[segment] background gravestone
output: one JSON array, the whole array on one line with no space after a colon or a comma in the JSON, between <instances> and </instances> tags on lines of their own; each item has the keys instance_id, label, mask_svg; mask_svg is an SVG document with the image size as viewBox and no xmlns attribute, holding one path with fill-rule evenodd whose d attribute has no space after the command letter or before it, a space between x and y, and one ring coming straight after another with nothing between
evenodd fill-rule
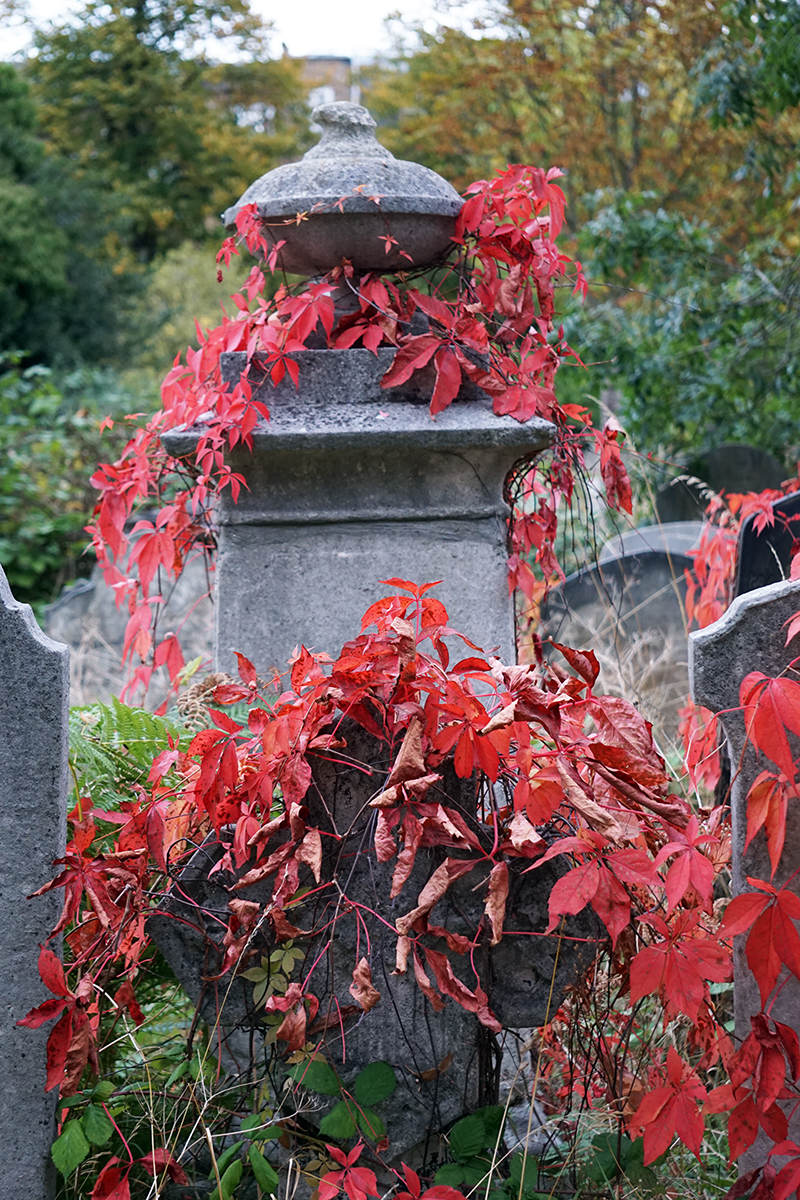
<instances>
[{"instance_id":1,"label":"background gravestone","mask_svg":"<svg viewBox=\"0 0 800 1200\"><path fill-rule=\"evenodd\" d=\"M694 564L689 552L698 542L703 528L702 522L687 521L626 531L605 544L595 565L572 574L548 595L542 618L542 635L574 646L590 646L597 655L601 668L599 687L633 701L655 729L657 738L671 740L677 735L677 711L683 704L688 691L687 636L684 604L686 589L684 572Z\"/></svg>"},{"instance_id":2,"label":"background gravestone","mask_svg":"<svg viewBox=\"0 0 800 1200\"><path fill-rule=\"evenodd\" d=\"M787 474L780 462L769 453L756 447L737 443L724 443L686 465L685 478L681 477L661 487L656 495L656 510L659 520L664 523L702 519L710 494L759 492L767 488L778 488Z\"/></svg>"},{"instance_id":3,"label":"background gravestone","mask_svg":"<svg viewBox=\"0 0 800 1200\"><path fill-rule=\"evenodd\" d=\"M47 639L34 620L30 606L16 603L0 568L0 858L0 1074L0 1142L3 1154L1 1193L3 1200L46 1200L55 1192L55 1172L49 1151L55 1135L56 1091L45 1095L47 1025L34 1032L15 1023L50 995L38 975L38 950L57 921L63 897L58 891L30 901L27 897L53 876L53 860L64 854L68 787L67 755L68 649Z\"/></svg>"},{"instance_id":4,"label":"background gravestone","mask_svg":"<svg viewBox=\"0 0 800 1200\"><path fill-rule=\"evenodd\" d=\"M774 523L758 533L755 513L744 520L739 533L735 587L735 595L741 594L785 580L789 574L793 549L800 538L800 492L795 492L773 502Z\"/></svg>"},{"instance_id":5,"label":"background gravestone","mask_svg":"<svg viewBox=\"0 0 800 1200\"><path fill-rule=\"evenodd\" d=\"M745 747L745 725L740 703L740 685L745 676L756 670L772 677L786 671L798 651L794 641L787 648L785 623L800 609L800 582L784 582L738 596L720 620L689 637L690 675L693 701L716 713L725 735L731 764L732 886L734 896L749 890L747 876L771 881L771 867L763 827L745 851L747 792L760 771L773 765L757 755L749 741ZM734 980L735 1031L738 1044L750 1033L750 1016L762 1010L759 991L746 959L743 936L734 940ZM785 847L772 883L779 888L796 872L800 855L800 804L789 803ZM800 982L783 971L769 1015L796 1030L800 1028ZM767 1146L760 1132L758 1140L738 1162L742 1172L762 1164ZM800 1113L791 1119L788 1136L796 1140L800 1137ZM796 667L787 671L788 678L800 680ZM792 881L792 889L800 892L800 878Z\"/></svg>"},{"instance_id":6,"label":"background gravestone","mask_svg":"<svg viewBox=\"0 0 800 1200\"><path fill-rule=\"evenodd\" d=\"M54 640L65 643L70 648L70 704L87 705L95 702L108 703L111 696L119 696L128 673L122 664L125 630L130 615L125 604L117 608L115 591L106 585L101 568L95 566L90 579L79 581L65 590L56 602L46 607L44 618L45 632ZM159 629L179 632L185 659L189 662L198 655L210 663L212 652L213 605L208 593L214 581L209 577L202 556L187 563L178 580L164 580L164 605L159 614ZM157 668L148 691L148 707L156 708L168 692L166 668Z\"/></svg>"}]
</instances>

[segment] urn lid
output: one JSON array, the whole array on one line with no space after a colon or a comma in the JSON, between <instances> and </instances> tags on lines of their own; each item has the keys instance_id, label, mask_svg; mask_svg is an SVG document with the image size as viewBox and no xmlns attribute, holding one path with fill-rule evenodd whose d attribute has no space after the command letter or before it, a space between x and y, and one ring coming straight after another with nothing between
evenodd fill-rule
<instances>
[{"instance_id":1,"label":"urn lid","mask_svg":"<svg viewBox=\"0 0 800 1200\"><path fill-rule=\"evenodd\" d=\"M375 137L375 122L365 107L350 102L336 102L316 107L311 117L322 129L322 138L299 162L280 166L256 180L222 216L227 228L233 228L240 207L255 203L265 225L267 240L286 242L279 255L279 265L291 273L310 275L328 271L348 258L356 270L382 271L429 265L449 249L462 199L452 186L437 173L417 163L396 159ZM298 224L298 214L306 214Z\"/></svg>"}]
</instances>

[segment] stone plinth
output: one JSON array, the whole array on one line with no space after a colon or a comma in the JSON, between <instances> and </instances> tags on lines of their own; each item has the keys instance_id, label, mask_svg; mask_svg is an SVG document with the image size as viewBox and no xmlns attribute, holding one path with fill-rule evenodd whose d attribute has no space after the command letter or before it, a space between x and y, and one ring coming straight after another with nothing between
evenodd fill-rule
<instances>
[{"instance_id":1,"label":"stone plinth","mask_svg":"<svg viewBox=\"0 0 800 1200\"><path fill-rule=\"evenodd\" d=\"M48 1024L36 1030L19 1027L16 1022L50 996L37 971L38 950L57 921L63 897L57 890L35 900L27 898L53 876L53 860L64 854L68 787L67 754L68 649L44 637L28 605L16 603L0 568L0 856L0 1066L3 1082L0 1092L0 1138L5 1156L0 1194L4 1200L46 1200L55 1195L55 1171L49 1151L55 1136L56 1090L45 1095L47 1039L52 1027Z\"/></svg>"},{"instance_id":2,"label":"stone plinth","mask_svg":"<svg viewBox=\"0 0 800 1200\"><path fill-rule=\"evenodd\" d=\"M689 637L689 668L693 700L717 713L726 738L731 767L732 859L732 887L734 895L750 890L747 876L770 880L771 868L764 829L759 831L745 853L746 796L759 772L774 765L756 754L749 742L745 746L745 726L739 698L741 681L753 670L774 677L785 671L798 652L794 641L787 648L785 622L800 609L800 582L787 582L761 588L738 597L719 621ZM750 1033L750 1016L762 1010L758 988L746 961L744 936L735 939L734 960L735 1033L738 1044ZM796 872L800 850L800 809L795 801L788 806L785 848L772 882L779 888ZM783 973L778 982L779 991L769 1015L795 1029L800 1029L800 982L790 976L784 983ZM740 1170L747 1171L765 1161L761 1133L755 1145L740 1159ZM800 1113L790 1123L789 1138L800 1138ZM793 890L800 890L800 878L792 882ZM798 679L797 671L789 671L789 678Z\"/></svg>"},{"instance_id":3,"label":"stone plinth","mask_svg":"<svg viewBox=\"0 0 800 1200\"><path fill-rule=\"evenodd\" d=\"M235 505L226 490L219 504L220 541L216 585L217 668L235 671L234 650L246 654L262 672L276 666L282 670L298 641L312 649L334 654L358 632L361 615L374 600L395 589L382 587L380 581L395 576L418 583L442 581L433 593L448 609L452 626L509 662L515 658L513 619L507 579L507 507L503 499L504 478L516 460L549 447L555 433L553 426L537 417L524 424L493 414L490 399L472 386L434 420L427 409L433 380L421 372L401 388L381 389L380 382L395 354L390 347L374 355L366 349L298 352L299 387L286 379L277 387L264 382L253 395L268 405L271 417L253 432L254 451L238 450L229 457L232 467L248 481ZM165 434L164 445L175 455L192 453L201 431L197 428ZM223 355L223 376L233 383L247 364L244 353Z\"/></svg>"}]
</instances>

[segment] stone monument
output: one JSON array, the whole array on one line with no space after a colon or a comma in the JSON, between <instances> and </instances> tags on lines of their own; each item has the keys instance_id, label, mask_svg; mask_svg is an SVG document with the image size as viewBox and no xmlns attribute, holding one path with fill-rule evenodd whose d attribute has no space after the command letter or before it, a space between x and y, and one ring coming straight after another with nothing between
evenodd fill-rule
<instances>
[{"instance_id":1,"label":"stone monument","mask_svg":"<svg viewBox=\"0 0 800 1200\"><path fill-rule=\"evenodd\" d=\"M34 1031L16 1024L28 1011L50 996L39 976L37 944L43 944L57 921L62 899L57 891L35 899L27 898L53 876L53 861L65 853L68 782L67 708L69 685L68 649L46 638L37 625L29 606L17 603L0 568L0 866L0 1066L3 1082L0 1092L0 1136L4 1157L1 1193L4 1200L46 1200L55 1194L55 1170L49 1153L55 1134L56 1091L45 1095L47 1026Z\"/></svg>"},{"instance_id":2,"label":"stone monument","mask_svg":"<svg viewBox=\"0 0 800 1200\"><path fill-rule=\"evenodd\" d=\"M434 420L428 411L433 375L417 371L405 385L384 390L379 385L394 356L394 349L318 349L296 353L300 381L262 382L253 395L269 407L270 420L255 427L253 453L238 448L229 459L248 484L234 505L225 491L217 507L220 530L216 588L216 665L219 670L235 670L234 650L242 652L263 672L275 666L282 671L298 640L315 650L335 653L357 628L362 613L382 593L381 580L396 576L419 583L442 581L434 594L446 605L453 625L508 662L516 657L506 569L508 509L503 499L503 480L515 461L548 448L555 428L538 417L524 423L494 414L490 398L473 386L463 386L456 400ZM300 162L278 168L256 181L224 216L229 224L242 204L255 202L271 236L287 241L278 258L288 270L307 275L335 268L347 257L357 274L408 265L407 259L385 254L383 236L391 235L417 268L437 262L448 250L462 200L450 185L426 167L396 160L374 137L374 120L362 106L342 102L318 107L313 118L323 127L323 139ZM176 456L190 454L198 441L198 428L168 432L163 443ZM222 359L223 377L233 385L246 367L246 355L232 352ZM344 284L335 298L338 312L354 301ZM309 213L307 221L287 224L298 212Z\"/></svg>"},{"instance_id":3,"label":"stone monument","mask_svg":"<svg viewBox=\"0 0 800 1200\"><path fill-rule=\"evenodd\" d=\"M321 346L293 354L299 366L299 385L254 381L271 414L253 433L254 452L235 450L229 461L248 483L234 506L225 494L218 508L220 534L216 592L217 668L235 671L234 650L246 654L260 671L284 667L297 641L333 654L358 631L361 613L381 595L381 581L397 576L419 583L435 581L452 623L508 662L516 660L507 572L507 509L503 483L514 462L548 448L556 430L538 417L524 423L494 415L490 398L470 385L434 421L428 411L433 375L420 370L405 385L384 391L379 384L394 357L394 350L328 349ZM375 814L366 802L388 770L386 745L351 722L345 754L320 756L306 800L314 826L345 837L323 837L323 881L345 871L347 894L374 916L370 937L373 978L384 999L374 1011L354 1013L349 987L360 927L352 911L309 947L321 1016L333 1009L347 1015L325 1029L325 1050L347 1084L370 1061L390 1061L399 1080L390 1115L391 1159L425 1157L424 1143L471 1107L495 1097L500 1060L491 1033L452 1000L436 1012L411 975L396 975L392 927L440 864L444 850L421 850L400 899L389 901L392 866L374 860L370 830ZM260 178L224 216L230 224L241 204L255 202L272 238L287 240L279 255L285 269L305 275L331 270L348 257L356 273L393 269L408 261L385 254L382 238L389 233L417 268L434 264L448 251L462 200L444 180L418 164L399 162L375 140L373 119L358 105L337 103L314 110L324 137L301 161ZM565 985L592 958L598 931L592 916L568 926L576 941L547 935L547 898L558 868L549 863L534 874L514 876L507 909L509 937L475 955L482 983L504 1025L541 1024L558 1004ZM206 1019L246 1030L252 1022L246 988L208 986L235 877L221 871L208 875L225 853L225 833L196 852L150 930ZM479 870L439 903L474 938L482 909L475 892ZM477 829L477 786L451 773L442 783L443 803L454 804ZM169 432L163 442L176 457L192 453L202 430L193 428ZM248 365L245 354L223 355L223 376L233 385ZM534 956L527 937L513 938L513 930L539 932ZM343 285L334 299L340 312L352 301ZM227 1029L222 1036L233 1059L237 1041ZM321 915L315 911L296 917L314 925ZM293 224L296 212L309 213L308 221ZM458 968L474 981L470 961Z\"/></svg>"}]
</instances>

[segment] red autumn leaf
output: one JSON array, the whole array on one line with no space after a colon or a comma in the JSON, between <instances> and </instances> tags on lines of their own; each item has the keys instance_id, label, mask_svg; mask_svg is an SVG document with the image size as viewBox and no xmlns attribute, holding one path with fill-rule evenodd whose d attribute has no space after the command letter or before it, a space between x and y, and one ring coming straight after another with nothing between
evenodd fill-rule
<instances>
[{"instance_id":1,"label":"red autumn leaf","mask_svg":"<svg viewBox=\"0 0 800 1200\"><path fill-rule=\"evenodd\" d=\"M128 1179L130 1167L124 1168L118 1166L119 1159L114 1155L105 1165L97 1179L91 1195L91 1200L130 1200L130 1192Z\"/></svg>"},{"instance_id":2,"label":"red autumn leaf","mask_svg":"<svg viewBox=\"0 0 800 1200\"><path fill-rule=\"evenodd\" d=\"M381 387L386 388L397 386L409 380L414 371L424 366L442 344L441 339L436 334L425 334L408 339L397 352L389 369L380 381ZM394 582L390 580L380 582Z\"/></svg>"},{"instance_id":3,"label":"red autumn leaf","mask_svg":"<svg viewBox=\"0 0 800 1200\"><path fill-rule=\"evenodd\" d=\"M577 650L554 641L550 644L565 657L572 668L592 687L598 678L600 668L595 653L590 650Z\"/></svg>"},{"instance_id":4,"label":"red autumn leaf","mask_svg":"<svg viewBox=\"0 0 800 1200\"><path fill-rule=\"evenodd\" d=\"M747 832L745 846L745 851L756 834L763 826L765 830L772 873L774 875L783 852L786 830L786 820L788 804L788 791L784 782L768 772L762 772L753 783L747 795Z\"/></svg>"},{"instance_id":5,"label":"red autumn leaf","mask_svg":"<svg viewBox=\"0 0 800 1200\"><path fill-rule=\"evenodd\" d=\"M547 932L554 930L559 923L561 917L565 915L574 915L582 911L595 895L600 882L600 866L597 860L593 859L574 868L557 880L551 891L549 899L549 921Z\"/></svg>"},{"instance_id":6,"label":"red autumn leaf","mask_svg":"<svg viewBox=\"0 0 800 1200\"><path fill-rule=\"evenodd\" d=\"M740 687L740 703L743 707L746 731L755 749L762 752L775 763L790 781L794 776L794 762L787 738L787 730L800 736L800 684L786 678L771 678L760 672L751 672L743 680Z\"/></svg>"},{"instance_id":7,"label":"red autumn leaf","mask_svg":"<svg viewBox=\"0 0 800 1200\"><path fill-rule=\"evenodd\" d=\"M349 988L350 993L364 1012L368 1012L378 1003L381 994L373 986L371 970L367 959L362 956L353 972L353 980Z\"/></svg>"},{"instance_id":8,"label":"red autumn leaf","mask_svg":"<svg viewBox=\"0 0 800 1200\"><path fill-rule=\"evenodd\" d=\"M502 1026L488 1008L488 999L478 983L474 992L455 976L449 960L445 954L426 948L424 952L428 963L433 971L440 990L453 999L468 1011L474 1013L482 1024L496 1033L501 1032Z\"/></svg>"},{"instance_id":9,"label":"red autumn leaf","mask_svg":"<svg viewBox=\"0 0 800 1200\"><path fill-rule=\"evenodd\" d=\"M600 877L597 889L591 900L592 907L603 922L611 938L612 946L616 945L618 937L630 922L631 912L631 902L629 894L624 887L605 865L600 864Z\"/></svg>"},{"instance_id":10,"label":"red autumn leaf","mask_svg":"<svg viewBox=\"0 0 800 1200\"><path fill-rule=\"evenodd\" d=\"M184 1170L175 1158L165 1148L157 1148L150 1151L141 1158L137 1160L152 1177L166 1169L171 1180L176 1183L185 1185L189 1184L189 1180Z\"/></svg>"},{"instance_id":11,"label":"red autumn leaf","mask_svg":"<svg viewBox=\"0 0 800 1200\"><path fill-rule=\"evenodd\" d=\"M436 353L434 360L436 367L436 378L430 404L431 414L435 416L446 408L457 396L461 383L461 368L455 353L451 346L446 346Z\"/></svg>"},{"instance_id":12,"label":"red autumn leaf","mask_svg":"<svg viewBox=\"0 0 800 1200\"><path fill-rule=\"evenodd\" d=\"M671 1047L667 1051L664 1085L646 1094L637 1109L631 1123L644 1132L644 1164L649 1165L668 1149L675 1135L698 1157L704 1129L704 1120L698 1105L706 1100L706 1093L695 1071L683 1062L675 1050Z\"/></svg>"},{"instance_id":13,"label":"red autumn leaf","mask_svg":"<svg viewBox=\"0 0 800 1200\"><path fill-rule=\"evenodd\" d=\"M485 905L485 912L492 930L491 945L495 945L499 943L502 937L506 906L509 890L509 881L507 863L501 862L494 865L489 876L489 887Z\"/></svg>"}]
</instances>

